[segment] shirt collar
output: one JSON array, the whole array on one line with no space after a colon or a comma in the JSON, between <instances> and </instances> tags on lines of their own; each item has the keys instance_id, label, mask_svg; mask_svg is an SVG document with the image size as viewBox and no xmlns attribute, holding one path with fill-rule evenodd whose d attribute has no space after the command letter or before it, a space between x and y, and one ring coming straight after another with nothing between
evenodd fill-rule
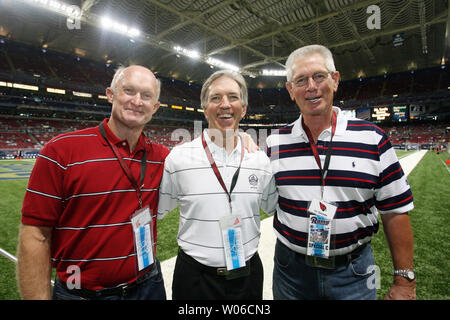
<instances>
[{"instance_id":1,"label":"shirt collar","mask_svg":"<svg viewBox=\"0 0 450 320\"><path fill-rule=\"evenodd\" d=\"M342 113L340 108L338 107L333 106L333 112L334 110L337 114L337 119L335 135L339 135L343 134L347 126L347 120L343 113ZM300 116L294 123L292 130L292 135L297 137L301 137L306 141L308 141L308 137L301 124L302 122L302 115L300 115ZM331 124L330 127L325 130L331 134Z\"/></svg>"},{"instance_id":2,"label":"shirt collar","mask_svg":"<svg viewBox=\"0 0 450 320\"><path fill-rule=\"evenodd\" d=\"M109 118L105 118L103 121L103 126L107 137L111 144L116 145L117 147L126 149L129 154L129 149L128 142L125 140L120 140L111 130L107 124L109 120ZM145 136L143 132L140 136L134 151L133 153L137 153L136 152L144 149L146 144L145 141ZM102 144L107 146L108 144L105 140L100 134L99 136L102 142Z\"/></svg>"},{"instance_id":3,"label":"shirt collar","mask_svg":"<svg viewBox=\"0 0 450 320\"><path fill-rule=\"evenodd\" d=\"M212 141L208 134L208 130L204 128L204 132L205 140L211 152L211 154L223 154L227 155L226 150L225 148L219 146ZM239 155L240 157L241 144L241 140L238 136L238 142L236 146L230 154L229 156L231 156L236 153L238 157Z\"/></svg>"}]
</instances>

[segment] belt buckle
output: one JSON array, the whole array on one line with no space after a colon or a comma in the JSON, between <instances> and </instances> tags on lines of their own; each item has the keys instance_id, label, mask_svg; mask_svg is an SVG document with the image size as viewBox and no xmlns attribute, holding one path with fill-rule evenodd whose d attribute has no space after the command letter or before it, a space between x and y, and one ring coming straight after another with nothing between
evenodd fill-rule
<instances>
[{"instance_id":1,"label":"belt buckle","mask_svg":"<svg viewBox=\"0 0 450 320\"><path fill-rule=\"evenodd\" d=\"M126 296L128 292L127 291L129 286L127 285L123 285L125 286L121 287L121 294L124 298Z\"/></svg>"},{"instance_id":2,"label":"belt buckle","mask_svg":"<svg viewBox=\"0 0 450 320\"><path fill-rule=\"evenodd\" d=\"M320 263L317 257L315 256L312 257L314 266L320 266Z\"/></svg>"},{"instance_id":3,"label":"belt buckle","mask_svg":"<svg viewBox=\"0 0 450 320\"><path fill-rule=\"evenodd\" d=\"M131 289L135 286L135 282L131 282L133 283L129 283L119 286L118 288L120 291L121 296L124 297L128 295Z\"/></svg>"},{"instance_id":4,"label":"belt buckle","mask_svg":"<svg viewBox=\"0 0 450 320\"><path fill-rule=\"evenodd\" d=\"M229 275L230 272L226 269L228 268L217 268L217 275L221 276L225 276Z\"/></svg>"},{"instance_id":5,"label":"belt buckle","mask_svg":"<svg viewBox=\"0 0 450 320\"><path fill-rule=\"evenodd\" d=\"M325 269L335 269L335 258L334 256L327 258L325 258L314 256L305 255L305 261L307 265L314 267Z\"/></svg>"}]
</instances>

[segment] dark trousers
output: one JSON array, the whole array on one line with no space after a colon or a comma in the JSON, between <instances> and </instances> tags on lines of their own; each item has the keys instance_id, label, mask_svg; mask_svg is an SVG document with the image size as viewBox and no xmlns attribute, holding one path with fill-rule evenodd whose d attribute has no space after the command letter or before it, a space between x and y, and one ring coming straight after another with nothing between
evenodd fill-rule
<instances>
[{"instance_id":1,"label":"dark trousers","mask_svg":"<svg viewBox=\"0 0 450 320\"><path fill-rule=\"evenodd\" d=\"M263 265L257 252L246 264L250 269L250 274L236 279L227 280L226 276L217 274L217 268L209 267L199 263L180 249L176 262L173 279L172 290L172 300L262 300L263 288Z\"/></svg>"},{"instance_id":2,"label":"dark trousers","mask_svg":"<svg viewBox=\"0 0 450 320\"><path fill-rule=\"evenodd\" d=\"M166 295L159 261L156 259L155 263L151 270L148 272L137 281L136 285L128 289L121 287L96 291L92 291L81 289L68 289L66 285L57 277L53 291L53 300L166 300ZM108 293L108 291L113 291L112 293Z\"/></svg>"}]
</instances>

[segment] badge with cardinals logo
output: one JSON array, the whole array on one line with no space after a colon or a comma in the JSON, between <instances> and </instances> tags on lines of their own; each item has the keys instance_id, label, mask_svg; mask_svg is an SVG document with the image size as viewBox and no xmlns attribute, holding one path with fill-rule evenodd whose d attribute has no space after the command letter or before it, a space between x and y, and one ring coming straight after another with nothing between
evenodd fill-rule
<instances>
[{"instance_id":1,"label":"badge with cardinals logo","mask_svg":"<svg viewBox=\"0 0 450 320\"><path fill-rule=\"evenodd\" d=\"M310 205L308 209L311 215L312 214L324 217L328 219L333 219L337 209L337 206L334 205L325 201L313 200Z\"/></svg>"}]
</instances>

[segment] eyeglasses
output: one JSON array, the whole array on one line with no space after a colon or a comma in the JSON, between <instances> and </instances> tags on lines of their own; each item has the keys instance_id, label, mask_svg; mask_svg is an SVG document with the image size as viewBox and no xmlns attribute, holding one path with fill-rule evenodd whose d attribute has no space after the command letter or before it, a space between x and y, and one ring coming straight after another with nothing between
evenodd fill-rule
<instances>
[{"instance_id":1,"label":"eyeglasses","mask_svg":"<svg viewBox=\"0 0 450 320\"><path fill-rule=\"evenodd\" d=\"M318 72L314 74L311 77L316 84L322 83L328 76L328 74L330 74L333 72ZM297 79L292 81L289 81L296 87L302 87L306 86L309 82L309 76L302 76Z\"/></svg>"}]
</instances>

